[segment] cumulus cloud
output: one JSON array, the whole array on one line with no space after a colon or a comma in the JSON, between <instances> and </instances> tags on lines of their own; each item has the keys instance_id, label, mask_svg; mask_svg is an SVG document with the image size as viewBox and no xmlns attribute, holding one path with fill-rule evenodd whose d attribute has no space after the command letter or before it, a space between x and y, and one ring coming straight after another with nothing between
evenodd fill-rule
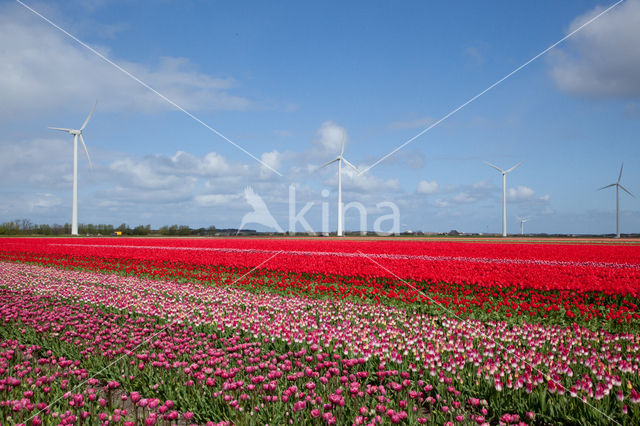
<instances>
[{"instance_id":1,"label":"cumulus cloud","mask_svg":"<svg viewBox=\"0 0 640 426\"><path fill-rule=\"evenodd\" d=\"M450 206L450 203L446 200L440 199L436 199L435 202L436 207L442 208L446 208Z\"/></svg>"},{"instance_id":2,"label":"cumulus cloud","mask_svg":"<svg viewBox=\"0 0 640 426\"><path fill-rule=\"evenodd\" d=\"M422 193L439 193L441 196L429 202L430 204L440 209L459 208L462 206L468 206L475 205L487 200L495 200L499 194L499 188L491 183L491 179L487 179L469 184L440 186L436 181L431 182L421 181L418 186L417 192L421 194L420 189L432 191Z\"/></svg>"},{"instance_id":3,"label":"cumulus cloud","mask_svg":"<svg viewBox=\"0 0 640 426\"><path fill-rule=\"evenodd\" d=\"M399 179L383 179L370 173L359 174L355 171L347 167L343 167L342 171L343 175L343 181L342 179L343 190L352 191L363 191L377 194L387 192L397 192L401 190ZM325 181L325 185L332 187L337 187L337 171L329 180ZM366 168L364 165L360 165L357 169L362 170Z\"/></svg>"},{"instance_id":4,"label":"cumulus cloud","mask_svg":"<svg viewBox=\"0 0 640 426\"><path fill-rule=\"evenodd\" d=\"M507 188L507 200L510 202L533 205L533 204L544 205L548 204L551 197L547 194L541 196L537 196L532 188L525 186L520 185L514 188Z\"/></svg>"},{"instance_id":5,"label":"cumulus cloud","mask_svg":"<svg viewBox=\"0 0 640 426\"><path fill-rule=\"evenodd\" d=\"M248 180L260 179L262 172L259 167L252 167L245 163L231 163L223 156L214 152L210 152L202 156L198 156L182 151L178 151L173 155L155 154L136 159L128 157L118 159L109 164L108 168L111 172L110 178L118 182L120 186L136 189L167 191L175 191L177 198L182 192L195 190L196 186L201 186L209 192L218 192L220 188L227 188L226 193L229 187L241 185L243 180ZM267 159L274 157L273 153L266 153L261 156Z\"/></svg>"},{"instance_id":6,"label":"cumulus cloud","mask_svg":"<svg viewBox=\"0 0 640 426\"><path fill-rule=\"evenodd\" d=\"M452 192L456 192L457 194L453 196L451 200L455 203L467 204L474 201L488 199L497 196L499 188L491 183L491 179L486 179L481 181L475 182L469 185L462 185L458 188L449 189Z\"/></svg>"},{"instance_id":7,"label":"cumulus cloud","mask_svg":"<svg viewBox=\"0 0 640 426\"><path fill-rule=\"evenodd\" d=\"M317 131L313 143L314 148L317 154L339 155L343 138L346 146L348 139L345 128L329 120L322 123L320 127Z\"/></svg>"},{"instance_id":8,"label":"cumulus cloud","mask_svg":"<svg viewBox=\"0 0 640 426\"><path fill-rule=\"evenodd\" d=\"M123 205L135 206L139 209L142 203L146 205L153 205L155 209L159 204L169 208L172 204L189 201L193 198L194 182L190 180L181 185L174 185L171 187L139 188L133 188L127 185L117 185L105 190L97 192L98 198L98 203L115 207Z\"/></svg>"},{"instance_id":9,"label":"cumulus cloud","mask_svg":"<svg viewBox=\"0 0 640 426\"><path fill-rule=\"evenodd\" d=\"M324 121L316 132L316 137L312 143L312 149L301 154L298 158L298 162L304 161L309 157L320 160L306 167L293 166L293 174L298 177L306 179L312 173L332 174L324 183L325 185L333 187L337 186L337 168L334 164L321 170L317 169L323 162L330 161L339 155L343 138L346 146L349 140L345 128L331 121ZM342 171L343 185L343 190L349 191L374 192L396 192L400 190L400 182L396 179L381 179L370 172L361 174L347 165L343 163ZM363 164L354 165L359 171L367 169L367 165ZM347 151L344 157L353 164L355 161L350 160Z\"/></svg>"},{"instance_id":10,"label":"cumulus cloud","mask_svg":"<svg viewBox=\"0 0 640 426\"><path fill-rule=\"evenodd\" d=\"M54 195L50 193L37 193L35 197L30 200L29 204L31 209L39 209L37 208L48 209L60 205L62 202L61 198Z\"/></svg>"},{"instance_id":11,"label":"cumulus cloud","mask_svg":"<svg viewBox=\"0 0 640 426\"><path fill-rule=\"evenodd\" d=\"M431 194L436 193L439 187L438 184L435 180L429 182L425 180L421 180L418 184L416 191L417 193L422 194Z\"/></svg>"},{"instance_id":12,"label":"cumulus cloud","mask_svg":"<svg viewBox=\"0 0 640 426\"><path fill-rule=\"evenodd\" d=\"M551 75L557 86L563 91L572 95L605 98L637 98L640 94L640 21L640 0L628 0L590 24L572 37L567 48L555 51L551 57ZM602 12L603 8L599 6L573 20L567 31L567 34Z\"/></svg>"},{"instance_id":13,"label":"cumulus cloud","mask_svg":"<svg viewBox=\"0 0 640 426\"><path fill-rule=\"evenodd\" d=\"M170 187L178 187L187 184L186 180L194 181L188 178L184 179L173 174L166 174L161 170L153 168L153 162L148 159L141 161L137 161L130 158L124 158L113 162L109 167L113 171L119 180L126 181L132 188L145 189L162 189Z\"/></svg>"},{"instance_id":14,"label":"cumulus cloud","mask_svg":"<svg viewBox=\"0 0 640 426\"><path fill-rule=\"evenodd\" d=\"M231 167L225 158L221 155L215 152L210 152L206 154L201 158L183 151L177 151L174 156L158 155L147 157L146 161L152 163L155 168L166 173L174 173L183 175L212 176L223 176L228 175L231 171Z\"/></svg>"},{"instance_id":15,"label":"cumulus cloud","mask_svg":"<svg viewBox=\"0 0 640 426\"><path fill-rule=\"evenodd\" d=\"M59 189L69 186L72 180L72 159L73 145L70 140L40 138L34 140L0 141L0 170L2 170L2 179L5 184L22 185L27 185L37 188ZM86 163L85 158L79 158L79 166L83 167Z\"/></svg>"},{"instance_id":16,"label":"cumulus cloud","mask_svg":"<svg viewBox=\"0 0 640 426\"><path fill-rule=\"evenodd\" d=\"M263 164L261 164L260 173L261 177L265 178L269 176L273 173L273 170L279 170L281 166L282 160L282 153L276 150L264 153L263 153L260 158Z\"/></svg>"},{"instance_id":17,"label":"cumulus cloud","mask_svg":"<svg viewBox=\"0 0 640 426\"><path fill-rule=\"evenodd\" d=\"M476 197L469 194L465 192L461 192L453 196L451 200L459 204L466 204L475 202L477 199Z\"/></svg>"},{"instance_id":18,"label":"cumulus cloud","mask_svg":"<svg viewBox=\"0 0 640 426\"><path fill-rule=\"evenodd\" d=\"M501 188L491 183L490 179L484 180L468 184L446 188L445 192L452 194L446 198L440 198L434 201L436 207L447 207L478 203L484 200L494 200L501 199ZM514 188L507 188L507 201L517 203L541 203L550 200L548 195L539 197L535 195L535 191L531 188L526 186L518 186Z\"/></svg>"},{"instance_id":19,"label":"cumulus cloud","mask_svg":"<svg viewBox=\"0 0 640 426\"><path fill-rule=\"evenodd\" d=\"M531 199L535 194L534 190L526 186L518 186L515 188L507 188L507 199L510 201L519 201Z\"/></svg>"},{"instance_id":20,"label":"cumulus cloud","mask_svg":"<svg viewBox=\"0 0 640 426\"><path fill-rule=\"evenodd\" d=\"M68 107L82 106L87 109L99 98L101 108L112 109L135 109L149 111L175 108L165 101L57 30L48 25L22 8L6 4L0 10L0 89L4 100L0 105L0 117L11 118L39 110L46 110L72 100ZM190 110L206 109L223 110L237 110L249 108L251 103L248 99L229 93L237 84L232 78L218 78L197 71L187 58L163 57L153 66L137 62L120 60L109 53L108 48L96 47L96 49L181 106Z\"/></svg>"},{"instance_id":21,"label":"cumulus cloud","mask_svg":"<svg viewBox=\"0 0 640 426\"><path fill-rule=\"evenodd\" d=\"M251 169L248 164L231 164L221 155L215 152L210 152L201 157L182 151L178 151L173 155L158 154L146 156L140 159L124 158L114 161L109 165L110 169L118 173L118 176L137 186L150 188L171 186L176 183L182 183L187 178L205 178L210 179L219 178L225 178L229 176L249 176Z\"/></svg>"},{"instance_id":22,"label":"cumulus cloud","mask_svg":"<svg viewBox=\"0 0 640 426\"><path fill-rule=\"evenodd\" d=\"M29 218L36 218L43 215L47 216L54 212L62 211L65 207L63 198L51 193L29 192L18 193L12 192L6 192L0 193L4 203L0 203L0 214L4 218L2 221L28 217ZM71 216L71 212L70 193L69 200L68 209L64 210Z\"/></svg>"}]
</instances>

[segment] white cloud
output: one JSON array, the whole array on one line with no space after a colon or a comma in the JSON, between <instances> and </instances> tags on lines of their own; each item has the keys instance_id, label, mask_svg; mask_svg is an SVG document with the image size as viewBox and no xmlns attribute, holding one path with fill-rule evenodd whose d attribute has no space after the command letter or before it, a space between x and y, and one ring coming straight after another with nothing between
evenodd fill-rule
<instances>
[{"instance_id":1,"label":"white cloud","mask_svg":"<svg viewBox=\"0 0 640 426\"><path fill-rule=\"evenodd\" d=\"M201 195L197 195L194 199L196 204L200 206L225 206L234 201L240 200L243 197L239 194L205 194Z\"/></svg>"},{"instance_id":2,"label":"white cloud","mask_svg":"<svg viewBox=\"0 0 640 426\"><path fill-rule=\"evenodd\" d=\"M432 194L436 192L437 192L438 188L439 188L438 184L435 180L430 182L429 182L425 180L421 180L418 184L416 191L417 193L422 194Z\"/></svg>"},{"instance_id":3,"label":"white cloud","mask_svg":"<svg viewBox=\"0 0 640 426\"><path fill-rule=\"evenodd\" d=\"M23 185L27 184L37 188L57 189L69 187L72 180L73 148L72 140L56 139L46 139L41 138L33 140L4 141L0 142L0 168L4 184ZM80 152L79 167L86 167L86 159Z\"/></svg>"},{"instance_id":4,"label":"white cloud","mask_svg":"<svg viewBox=\"0 0 640 426\"><path fill-rule=\"evenodd\" d=\"M478 200L477 199L477 198L471 195L464 192L461 192L452 197L452 201L459 204L465 204L472 203Z\"/></svg>"},{"instance_id":5,"label":"white cloud","mask_svg":"<svg viewBox=\"0 0 640 426\"><path fill-rule=\"evenodd\" d=\"M359 175L356 171L348 167L343 164L342 173L342 184L343 190L349 191L368 192L375 194L390 192L397 192L401 190L399 179L383 179L376 176L371 173L364 173ZM330 187L337 187L337 165L334 170L333 175L329 180L325 181L325 184ZM359 164L358 169L363 170L367 167Z\"/></svg>"},{"instance_id":6,"label":"white cloud","mask_svg":"<svg viewBox=\"0 0 640 426\"><path fill-rule=\"evenodd\" d=\"M444 192L453 194L446 199L442 198L433 201L437 207L443 207L458 206L464 204L469 204L480 203L486 200L492 200L501 199L501 188L492 184L490 179L475 182L475 183L445 188ZM532 188L525 186L518 186L514 188L507 188L507 199L509 202L533 205L538 205L547 204L550 198L548 194L540 197L536 196L535 192Z\"/></svg>"},{"instance_id":7,"label":"white cloud","mask_svg":"<svg viewBox=\"0 0 640 426\"><path fill-rule=\"evenodd\" d=\"M515 188L507 188L507 199L510 201L519 201L528 200L532 198L535 194L534 190L529 187L525 186L518 186Z\"/></svg>"},{"instance_id":8,"label":"white cloud","mask_svg":"<svg viewBox=\"0 0 640 426\"><path fill-rule=\"evenodd\" d=\"M314 159L315 164L309 164L305 167L297 166L292 167L293 175L306 180L310 174L317 173L329 174L333 176L324 182L329 187L337 187L337 167L335 163L319 171L319 166L326 162L334 159L340 154L341 144L344 136L346 146L349 140L345 128L329 120L322 123L316 134L312 149L298 156L298 162L306 161L309 157ZM369 172L360 174L347 165L343 163L342 169L343 191L357 191L361 193L370 192L378 194L382 192L397 192L401 190L399 179L382 179ZM368 165L360 164L356 166L358 170L366 170ZM345 158L354 163L349 157L348 152L345 152Z\"/></svg>"},{"instance_id":9,"label":"white cloud","mask_svg":"<svg viewBox=\"0 0 640 426\"><path fill-rule=\"evenodd\" d=\"M26 113L60 107L61 103L68 108L81 108L84 113L98 99L102 109L138 109L148 111L174 108L165 101L89 51L22 8L6 4L0 10L0 88L3 100L0 104L0 115L6 119L13 119ZM187 58L163 57L155 66L116 59L103 47L95 48L143 81L180 105L190 110L205 109L239 110L248 108L251 104L250 100L228 93L236 84L232 78L217 78L198 72Z\"/></svg>"},{"instance_id":10,"label":"white cloud","mask_svg":"<svg viewBox=\"0 0 640 426\"><path fill-rule=\"evenodd\" d=\"M269 176L273 173L273 170L279 170L281 166L282 160L282 155L279 151L275 150L274 151L263 153L260 158L263 164L261 164L260 173L261 177L265 178Z\"/></svg>"},{"instance_id":11,"label":"white cloud","mask_svg":"<svg viewBox=\"0 0 640 426\"><path fill-rule=\"evenodd\" d=\"M206 178L210 179L225 178L232 176L249 176L251 168L246 164L231 164L221 155L214 152L210 152L201 157L182 151L178 151L172 156L160 154L147 156L141 159L134 159L126 157L115 161L109 165L109 169L116 172L118 177L136 186L147 188L153 188L170 187L185 183L189 178L193 179Z\"/></svg>"},{"instance_id":12,"label":"white cloud","mask_svg":"<svg viewBox=\"0 0 640 426\"><path fill-rule=\"evenodd\" d=\"M490 179L479 181L472 184L461 185L458 187L448 187L446 190L451 193L455 193L454 195L447 199L447 205L471 204L483 200L494 198L498 193L498 188L491 184ZM441 203L441 208L445 205Z\"/></svg>"},{"instance_id":13,"label":"white cloud","mask_svg":"<svg viewBox=\"0 0 640 426\"><path fill-rule=\"evenodd\" d=\"M48 209L60 205L62 202L61 198L49 193L41 193L36 195L36 197L30 200L30 205L31 209L39 209L37 208Z\"/></svg>"},{"instance_id":14,"label":"white cloud","mask_svg":"<svg viewBox=\"0 0 640 426\"><path fill-rule=\"evenodd\" d=\"M196 169L200 175L208 175L221 176L229 174L230 170L230 167L225 158L218 154L214 152L210 152L205 155L204 158L200 161L195 157L191 155L191 157L193 157L197 165ZM184 155L190 155L185 153Z\"/></svg>"},{"instance_id":15,"label":"white cloud","mask_svg":"<svg viewBox=\"0 0 640 426\"><path fill-rule=\"evenodd\" d=\"M527 205L531 207L535 205L540 206L548 205L550 200L550 195L546 194L541 196L537 196L532 188L525 186L520 185L514 188L507 188L507 200L518 204Z\"/></svg>"},{"instance_id":16,"label":"white cloud","mask_svg":"<svg viewBox=\"0 0 640 426\"><path fill-rule=\"evenodd\" d=\"M551 57L552 68L551 73L553 79L561 90L573 95L609 98L634 98L640 96L640 23L640 0L628 0L590 24L572 37L569 42L569 47L555 52ZM590 19L603 11L600 6L574 19L567 32L573 31Z\"/></svg>"},{"instance_id":17,"label":"white cloud","mask_svg":"<svg viewBox=\"0 0 640 426\"><path fill-rule=\"evenodd\" d=\"M141 205L151 206L155 209L159 205L164 205L165 208L174 208L176 203L184 203L192 200L195 187L195 183L192 179L185 182L174 181L172 186L160 186L152 188L138 188L127 185L117 185L105 190L96 192L99 206L103 202L107 205L115 207L126 205L136 207L139 211L145 209Z\"/></svg>"},{"instance_id":18,"label":"white cloud","mask_svg":"<svg viewBox=\"0 0 640 426\"><path fill-rule=\"evenodd\" d=\"M44 223L52 223L50 217L58 212L63 211L69 215L69 222L71 214L71 196L70 192L67 206L64 199L52 193L43 193L26 191L21 193L11 192L0 192L0 197L4 200L0 205L0 213L1 217L0 222L25 218L32 219L43 216L50 218Z\"/></svg>"},{"instance_id":19,"label":"white cloud","mask_svg":"<svg viewBox=\"0 0 640 426\"><path fill-rule=\"evenodd\" d=\"M329 120L322 123L321 126L316 133L316 136L313 142L314 147L317 154L325 154L336 155L340 154L341 144L344 136L345 146L348 141L348 138L346 134L346 129Z\"/></svg>"},{"instance_id":20,"label":"white cloud","mask_svg":"<svg viewBox=\"0 0 640 426\"><path fill-rule=\"evenodd\" d=\"M490 179L486 179L481 181L473 183L470 187L475 191L481 192L485 192L494 191L496 187L492 184Z\"/></svg>"},{"instance_id":21,"label":"white cloud","mask_svg":"<svg viewBox=\"0 0 640 426\"><path fill-rule=\"evenodd\" d=\"M155 170L163 171L165 173L173 173L181 175L208 176L224 176L231 173L231 167L223 156L214 152L210 152L206 154L201 158L195 156L189 153L182 151L177 151L174 156L156 155L147 157L145 161L150 163Z\"/></svg>"},{"instance_id":22,"label":"white cloud","mask_svg":"<svg viewBox=\"0 0 640 426\"><path fill-rule=\"evenodd\" d=\"M136 161L130 158L125 158L114 161L109 167L121 181L126 182L131 188L148 189L146 190L157 189L163 189L171 187L180 187L187 183L184 179L173 174L165 174L166 169L159 168L157 169L153 167L153 156L140 161Z\"/></svg>"}]
</instances>

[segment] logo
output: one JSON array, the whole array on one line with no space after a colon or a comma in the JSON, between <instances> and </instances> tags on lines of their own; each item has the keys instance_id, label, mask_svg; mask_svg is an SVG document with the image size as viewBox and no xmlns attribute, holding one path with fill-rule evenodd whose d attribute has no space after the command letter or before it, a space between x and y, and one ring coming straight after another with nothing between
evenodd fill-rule
<instances>
[{"instance_id":1,"label":"logo","mask_svg":"<svg viewBox=\"0 0 640 426\"><path fill-rule=\"evenodd\" d=\"M238 228L237 234L244 228L246 224L251 223L258 224L275 230L280 233L284 233L284 231L277 222L269 210L262 197L255 193L251 187L246 187L244 190L244 197L248 204L250 204L253 209L253 211L244 215Z\"/></svg>"},{"instance_id":2,"label":"logo","mask_svg":"<svg viewBox=\"0 0 640 426\"><path fill-rule=\"evenodd\" d=\"M250 187L245 187L244 192L244 199L254 210L245 214L242 218L237 234L248 224L257 224L274 230L279 233L285 232L271 213L263 198ZM376 212L380 213L386 208L390 210L389 214L380 215L373 221L373 232L377 235L391 235L400 233L400 210L394 202L384 201L375 205ZM306 219L306 215L317 202L309 200L300 210L296 212L296 187L292 184L289 188L288 207L289 218L288 229L289 234L295 234L298 223L305 232L312 235L318 235ZM338 207L338 211L344 216L347 211L357 210L359 219L359 232L363 235L367 234L369 212L363 204L356 201ZM321 235L329 235L329 203L327 199L330 193L326 189L321 192L321 208L322 224ZM382 227L390 221L390 226L386 230Z\"/></svg>"}]
</instances>

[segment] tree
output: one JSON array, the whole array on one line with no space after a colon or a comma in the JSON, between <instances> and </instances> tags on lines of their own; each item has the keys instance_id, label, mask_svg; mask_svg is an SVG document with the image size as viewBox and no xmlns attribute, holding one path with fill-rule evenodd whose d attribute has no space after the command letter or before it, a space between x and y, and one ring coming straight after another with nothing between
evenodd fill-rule
<instances>
[{"instance_id":1,"label":"tree","mask_svg":"<svg viewBox=\"0 0 640 426\"><path fill-rule=\"evenodd\" d=\"M43 235L51 235L53 232L52 228L47 224L42 224L44 225L40 225L37 230L36 233Z\"/></svg>"},{"instance_id":2,"label":"tree","mask_svg":"<svg viewBox=\"0 0 640 426\"><path fill-rule=\"evenodd\" d=\"M22 231L23 234L29 234L33 232L34 227L33 223L30 220L26 219L22 219L20 222L20 227Z\"/></svg>"},{"instance_id":3,"label":"tree","mask_svg":"<svg viewBox=\"0 0 640 426\"><path fill-rule=\"evenodd\" d=\"M135 235L146 235L150 234L151 230L150 229L150 225L145 225L147 226L141 225L139 225L132 230L132 234Z\"/></svg>"},{"instance_id":4,"label":"tree","mask_svg":"<svg viewBox=\"0 0 640 426\"><path fill-rule=\"evenodd\" d=\"M16 222L6 222L1 224L0 227L0 234L9 235L16 235L20 234L20 227L18 221L14 221Z\"/></svg>"}]
</instances>

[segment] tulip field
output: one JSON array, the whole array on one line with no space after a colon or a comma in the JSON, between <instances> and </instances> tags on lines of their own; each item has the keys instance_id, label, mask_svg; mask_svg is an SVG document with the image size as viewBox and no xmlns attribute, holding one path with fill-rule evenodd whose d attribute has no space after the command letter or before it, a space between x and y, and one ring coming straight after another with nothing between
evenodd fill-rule
<instances>
[{"instance_id":1,"label":"tulip field","mask_svg":"<svg viewBox=\"0 0 640 426\"><path fill-rule=\"evenodd\" d=\"M311 239L1 238L0 243L0 424L45 425L265 425L383 424L522 425L570 424L579 425L640 425L640 241L459 241L372 239Z\"/></svg>"}]
</instances>

